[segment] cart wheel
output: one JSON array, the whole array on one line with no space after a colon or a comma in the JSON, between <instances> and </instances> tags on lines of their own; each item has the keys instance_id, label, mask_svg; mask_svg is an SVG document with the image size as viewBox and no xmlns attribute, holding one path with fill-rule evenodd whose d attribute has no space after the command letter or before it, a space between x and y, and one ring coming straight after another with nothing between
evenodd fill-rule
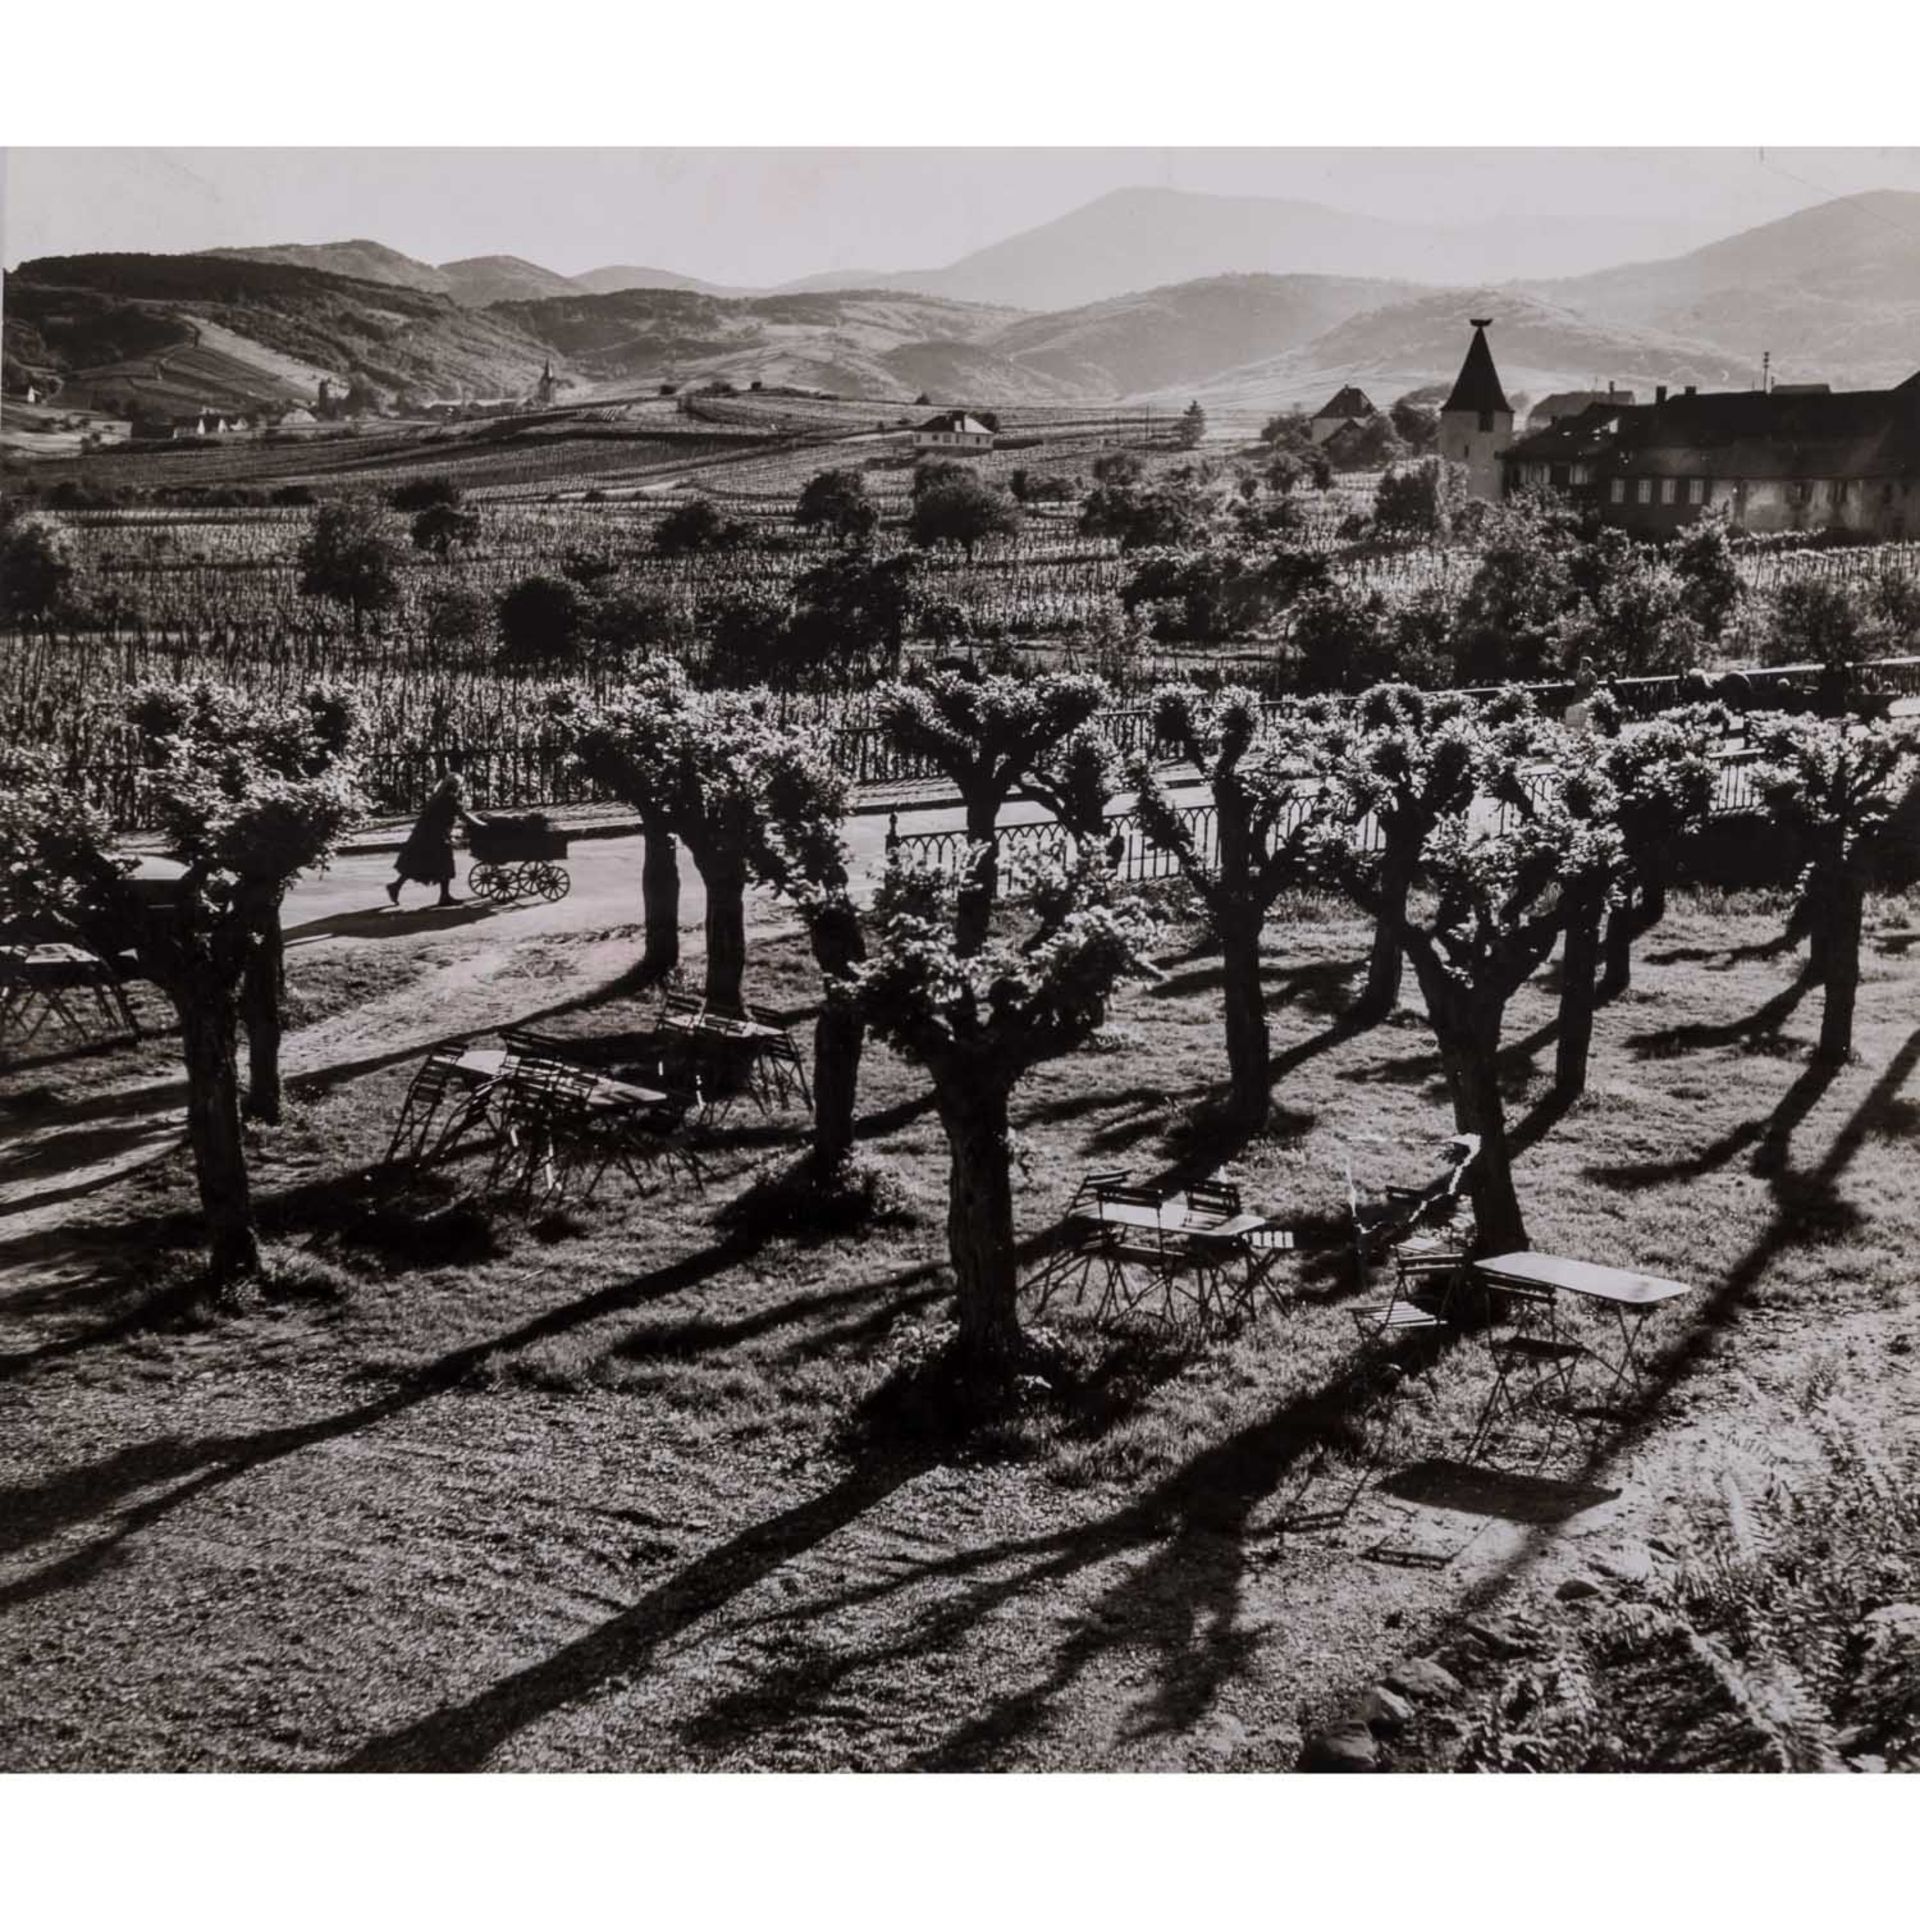
<instances>
[{"instance_id":1,"label":"cart wheel","mask_svg":"<svg viewBox=\"0 0 1920 1920\"><path fill-rule=\"evenodd\" d=\"M470 867L468 878L469 891L484 899L493 899L499 894L504 878L499 868L489 863L479 862Z\"/></svg>"},{"instance_id":2,"label":"cart wheel","mask_svg":"<svg viewBox=\"0 0 1920 1920\"><path fill-rule=\"evenodd\" d=\"M570 892L570 874L564 866L549 862L538 864L530 870L533 884L543 899L553 902L563 898Z\"/></svg>"},{"instance_id":3,"label":"cart wheel","mask_svg":"<svg viewBox=\"0 0 1920 1920\"><path fill-rule=\"evenodd\" d=\"M508 901L515 901L529 896L534 889L529 866L525 863L517 863L505 870L506 883L503 898Z\"/></svg>"}]
</instances>

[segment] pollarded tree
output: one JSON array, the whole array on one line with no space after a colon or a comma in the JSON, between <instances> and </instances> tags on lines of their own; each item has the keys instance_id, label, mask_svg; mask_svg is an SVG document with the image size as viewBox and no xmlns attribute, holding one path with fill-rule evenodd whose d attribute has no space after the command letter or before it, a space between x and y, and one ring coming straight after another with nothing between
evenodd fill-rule
<instances>
[{"instance_id":1,"label":"pollarded tree","mask_svg":"<svg viewBox=\"0 0 1920 1920\"><path fill-rule=\"evenodd\" d=\"M1260 940L1266 917L1281 894L1302 882L1310 872L1313 801L1302 783L1312 766L1291 738L1261 746L1262 709L1257 693L1232 687L1209 696L1185 685L1160 688L1154 699L1156 734L1204 779L1213 796L1216 831L1215 857L1207 859L1184 816L1144 761L1136 770L1137 818L1147 840L1171 853L1221 949L1232 1112L1251 1131L1264 1123L1269 1104L1270 1042L1260 975Z\"/></svg>"},{"instance_id":2,"label":"pollarded tree","mask_svg":"<svg viewBox=\"0 0 1920 1920\"><path fill-rule=\"evenodd\" d=\"M187 1084L187 1127L209 1239L209 1289L218 1300L236 1302L261 1271L242 1131L235 1039L242 985L258 946L261 891L280 877L322 864L356 812L357 798L342 768L303 778L279 773L244 741L218 747L177 745L146 780L165 848L186 867L161 912L132 886L133 862L116 852L111 821L73 792L57 767L17 753L0 766L0 912L70 918L102 949L133 947L147 975L170 999L180 1019Z\"/></svg>"},{"instance_id":3,"label":"pollarded tree","mask_svg":"<svg viewBox=\"0 0 1920 1920\"><path fill-rule=\"evenodd\" d=\"M955 1274L958 1359L967 1378L994 1382L1020 1371L1027 1346L1017 1313L1018 1271L1011 1192L1009 1103L1014 1086L1036 1065L1077 1049L1100 1027L1117 984L1143 966L1154 939L1153 921L1141 902L1113 900L1103 864L1082 860L1052 873L1023 900L1019 925L985 941L962 940L958 919L967 895L951 876L910 871L895 860L883 880L869 922L870 959L859 971L860 992L874 1033L927 1072L950 1151L948 1246Z\"/></svg>"},{"instance_id":4,"label":"pollarded tree","mask_svg":"<svg viewBox=\"0 0 1920 1920\"><path fill-rule=\"evenodd\" d=\"M926 757L960 792L967 836L978 848L962 891L956 928L963 953L977 947L986 937L997 881L995 830L1001 809L1069 739L1098 714L1107 700L1104 684L1089 676L1044 674L1027 681L999 675L976 678L951 672L932 675L924 683L891 688L881 698L879 723L900 752Z\"/></svg>"},{"instance_id":5,"label":"pollarded tree","mask_svg":"<svg viewBox=\"0 0 1920 1920\"><path fill-rule=\"evenodd\" d=\"M1319 772L1339 779L1329 790L1329 803L1349 830L1357 832L1370 822L1380 848L1370 883L1379 900L1366 982L1353 1012L1359 1020L1385 1020L1397 1006L1403 977L1403 951L1398 931L1427 836L1443 820L1469 806L1473 796L1472 736L1453 723L1466 723L1476 710L1459 695L1426 693L1404 684L1375 687L1327 725L1316 743Z\"/></svg>"},{"instance_id":6,"label":"pollarded tree","mask_svg":"<svg viewBox=\"0 0 1920 1920\"><path fill-rule=\"evenodd\" d=\"M1526 1247L1526 1231L1514 1182L1498 1065L1505 1010L1515 991L1542 963L1564 926L1567 906L1594 873L1611 872L1620 858L1618 832L1571 811L1558 789L1568 770L1583 763L1584 747L1570 735L1556 739L1528 716L1502 721L1455 709L1429 728L1412 725L1398 753L1374 752L1371 765L1350 776L1336 763L1329 785L1353 787L1318 838L1326 873L1365 911L1390 920L1421 987L1460 1129L1481 1139L1472 1192L1479 1249L1490 1254ZM1382 782L1449 794L1422 838L1417 869L1420 886L1401 895L1389 879L1386 851L1366 847L1351 823L1364 819ZM1537 772L1548 761L1544 787L1502 824L1492 809L1515 799L1523 767Z\"/></svg>"},{"instance_id":7,"label":"pollarded tree","mask_svg":"<svg viewBox=\"0 0 1920 1920\"><path fill-rule=\"evenodd\" d=\"M361 634L365 616L391 606L399 597L399 550L391 532L390 518L376 500L359 496L325 502L317 509L313 523L297 552L301 593L333 600L349 608L356 639Z\"/></svg>"},{"instance_id":8,"label":"pollarded tree","mask_svg":"<svg viewBox=\"0 0 1920 1920\"><path fill-rule=\"evenodd\" d=\"M322 683L281 701L243 695L221 682L151 683L131 692L126 709L148 765L169 781L190 767L237 805L261 776L295 784L294 799L318 821L330 803L342 810L329 848L363 810L355 761L364 731L358 704L348 691ZM236 868L235 911L251 919L251 940L239 994L239 1013L248 1037L247 1117L276 1125L283 1115L280 1048L285 1022L282 908L288 888L309 860L289 867L285 858L308 843L299 833L262 832L233 838L231 853L251 863ZM188 817L175 826L181 845L196 829Z\"/></svg>"},{"instance_id":9,"label":"pollarded tree","mask_svg":"<svg viewBox=\"0 0 1920 1920\"><path fill-rule=\"evenodd\" d=\"M1875 850L1915 778L1913 741L1883 723L1862 727L1804 717L1757 720L1750 731L1764 758L1754 774L1769 813L1782 825L1803 838L1809 855L1800 884L1812 937L1811 970L1824 989L1818 1058L1837 1065L1851 1054L1865 891Z\"/></svg>"},{"instance_id":10,"label":"pollarded tree","mask_svg":"<svg viewBox=\"0 0 1920 1920\"><path fill-rule=\"evenodd\" d=\"M706 896L706 1000L716 1008L740 1008L746 956L743 903L752 877L751 854L760 828L759 759L779 738L762 697L731 692L691 692L656 675L649 682L599 702L578 698L565 718L573 755L589 779L610 796L632 807L642 820L684 844L701 876Z\"/></svg>"},{"instance_id":11,"label":"pollarded tree","mask_svg":"<svg viewBox=\"0 0 1920 1920\"><path fill-rule=\"evenodd\" d=\"M642 835L642 896L643 952L636 974L641 981L658 981L671 975L679 964L679 921L680 881L677 840L670 822L640 804L651 796L651 788L634 784L625 798L640 818ZM629 698L670 704L687 698L690 690L684 669L671 657L644 660L634 670L627 690ZM578 688L566 688L549 697L546 710L573 751L579 730L594 720L595 708Z\"/></svg>"},{"instance_id":12,"label":"pollarded tree","mask_svg":"<svg viewBox=\"0 0 1920 1920\"><path fill-rule=\"evenodd\" d=\"M760 803L748 855L757 877L794 901L805 923L826 996L815 1026L813 1176L822 1186L831 1187L853 1156L858 1077L867 1019L858 989L858 969L866 957L865 933L850 887L850 856L841 832L850 804L849 785L815 736L790 727L767 743L756 770Z\"/></svg>"},{"instance_id":13,"label":"pollarded tree","mask_svg":"<svg viewBox=\"0 0 1920 1920\"><path fill-rule=\"evenodd\" d=\"M1703 829L1711 812L1716 776L1710 749L1726 733L1727 711L1716 704L1680 709L1628 729L1613 698L1603 691L1591 703L1590 716L1597 735L1594 762L1614 793L1613 821L1622 835L1625 864L1606 917L1599 998L1614 999L1631 985L1632 944L1662 920L1676 852L1688 837ZM1577 975L1582 964L1576 954L1573 968ZM1576 945L1586 936L1573 932Z\"/></svg>"}]
</instances>

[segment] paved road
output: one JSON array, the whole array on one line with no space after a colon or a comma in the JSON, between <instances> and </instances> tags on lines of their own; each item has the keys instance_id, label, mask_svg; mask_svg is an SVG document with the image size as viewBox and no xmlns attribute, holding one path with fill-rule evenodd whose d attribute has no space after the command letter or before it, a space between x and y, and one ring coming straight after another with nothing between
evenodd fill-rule
<instances>
[{"instance_id":1,"label":"paved road","mask_svg":"<svg viewBox=\"0 0 1920 1920\"><path fill-rule=\"evenodd\" d=\"M644 846L638 836L575 841L567 863L573 885L566 899L553 903L533 900L498 909L470 899L460 908L442 911L430 905L435 896L430 888L407 887L398 910L388 905L383 889L393 876L392 853L345 855L322 874L306 877L292 888L282 919L295 964L301 949L323 941L427 937L484 939L594 930L636 923L641 918L640 885ZM844 831L854 859L856 894L869 894L883 865L888 818L869 814L850 818ZM698 927L704 919L704 892L692 860L681 855L681 917L684 926ZM915 813L903 819L903 830L919 832L961 827L964 817L958 808ZM1024 802L1011 804L1002 815L1005 825L1045 818L1044 809ZM459 852L455 894L465 896L469 856Z\"/></svg>"}]
</instances>

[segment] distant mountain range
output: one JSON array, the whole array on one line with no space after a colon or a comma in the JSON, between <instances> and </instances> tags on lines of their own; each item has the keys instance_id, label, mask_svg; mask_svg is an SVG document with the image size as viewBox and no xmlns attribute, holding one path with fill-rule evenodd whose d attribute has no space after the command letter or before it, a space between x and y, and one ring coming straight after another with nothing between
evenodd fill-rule
<instances>
[{"instance_id":1,"label":"distant mountain range","mask_svg":"<svg viewBox=\"0 0 1920 1920\"><path fill-rule=\"evenodd\" d=\"M74 398L165 400L190 391L202 405L310 396L323 376L410 400L527 395L550 357L566 398L615 397L668 381L764 379L893 403L1152 402L1261 406L1312 403L1351 379L1381 400L1452 377L1472 313L1494 315L1493 349L1511 393L1603 383L1750 386L1770 349L1777 378L1888 385L1920 367L1920 194L1876 193L1833 201L1676 257L1569 277L1494 283L1460 273L1472 249L1453 236L1310 205L1129 189L931 273L831 276L773 292L720 288L648 266L608 266L571 278L509 255L427 264L369 240L172 255L90 255L31 260L6 277L5 352L8 368L61 376Z\"/></svg>"}]
</instances>

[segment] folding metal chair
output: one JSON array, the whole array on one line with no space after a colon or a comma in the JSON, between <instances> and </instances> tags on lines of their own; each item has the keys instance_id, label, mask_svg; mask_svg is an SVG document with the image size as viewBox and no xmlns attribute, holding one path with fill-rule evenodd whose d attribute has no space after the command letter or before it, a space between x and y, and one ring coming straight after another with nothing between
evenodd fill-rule
<instances>
[{"instance_id":1,"label":"folding metal chair","mask_svg":"<svg viewBox=\"0 0 1920 1920\"><path fill-rule=\"evenodd\" d=\"M1368 1348L1376 1347L1390 1335L1439 1331L1454 1324L1458 1294L1468 1272L1463 1256L1455 1253L1396 1253L1394 1287L1384 1307L1355 1307L1351 1311Z\"/></svg>"},{"instance_id":2,"label":"folding metal chair","mask_svg":"<svg viewBox=\"0 0 1920 1920\"><path fill-rule=\"evenodd\" d=\"M404 1099L382 1162L389 1164L400 1158L417 1167L449 1154L458 1139L488 1116L492 1084L476 1084L472 1076L457 1069L463 1050L457 1043L435 1049L420 1063Z\"/></svg>"},{"instance_id":3,"label":"folding metal chair","mask_svg":"<svg viewBox=\"0 0 1920 1920\"><path fill-rule=\"evenodd\" d=\"M1130 1183L1132 1177L1126 1170L1109 1168L1092 1170L1083 1175L1073 1193L1060 1226L1061 1243L1057 1251L1029 1274L1023 1285L1037 1308L1044 1309L1071 1279L1077 1279L1075 1301L1085 1297L1091 1264L1099 1253L1108 1230L1100 1219L1083 1217L1083 1209L1097 1205L1102 1194Z\"/></svg>"}]
</instances>

